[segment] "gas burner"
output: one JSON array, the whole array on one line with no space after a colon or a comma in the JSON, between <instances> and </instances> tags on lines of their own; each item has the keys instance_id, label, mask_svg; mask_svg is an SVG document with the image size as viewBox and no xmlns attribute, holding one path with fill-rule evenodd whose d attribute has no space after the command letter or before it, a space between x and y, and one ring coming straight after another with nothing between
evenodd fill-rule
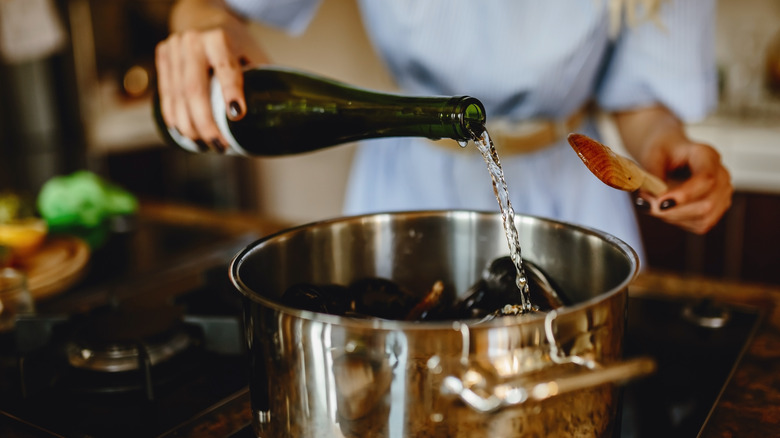
<instances>
[{"instance_id":1,"label":"gas burner","mask_svg":"<svg viewBox=\"0 0 780 438\"><path fill-rule=\"evenodd\" d=\"M78 327L66 343L65 348L68 363L76 369L110 373L115 373L144 370L167 361L183 353L197 342L190 330L186 330L181 309L171 306L165 306L146 308L135 308L128 306L120 306L100 309L86 316L84 321Z\"/></svg>"}]
</instances>

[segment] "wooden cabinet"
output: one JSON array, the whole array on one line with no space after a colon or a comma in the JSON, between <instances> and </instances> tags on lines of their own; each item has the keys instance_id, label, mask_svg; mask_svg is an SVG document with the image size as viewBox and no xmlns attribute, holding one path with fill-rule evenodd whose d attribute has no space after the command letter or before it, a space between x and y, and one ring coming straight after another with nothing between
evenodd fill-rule
<instances>
[{"instance_id":1,"label":"wooden cabinet","mask_svg":"<svg viewBox=\"0 0 780 438\"><path fill-rule=\"evenodd\" d=\"M648 267L662 269L685 274L700 274L718 278L761 283L780 284L780 195L767 193L737 192L734 196L732 206L718 225L706 235L701 236L686 232L648 216L640 215L639 219L646 248Z\"/></svg>"}]
</instances>

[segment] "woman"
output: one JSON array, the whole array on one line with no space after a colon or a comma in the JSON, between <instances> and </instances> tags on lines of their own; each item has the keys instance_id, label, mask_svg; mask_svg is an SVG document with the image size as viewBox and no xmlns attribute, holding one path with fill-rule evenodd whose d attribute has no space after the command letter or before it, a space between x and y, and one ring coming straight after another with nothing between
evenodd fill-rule
<instances>
[{"instance_id":1,"label":"woman","mask_svg":"<svg viewBox=\"0 0 780 438\"><path fill-rule=\"evenodd\" d=\"M642 246L630 196L604 185L588 172L568 145L564 134L572 130L598 138L595 122L586 110L591 101L612 114L625 147L644 168L665 179L684 170L688 177L659 197L639 192L633 202L641 210L694 233L707 233L720 219L730 205L733 191L728 173L715 149L687 138L682 122L703 118L717 101L713 50L714 0L633 1L511 0L488 2L440 0L360 0L361 13L369 36L404 94L471 95L483 101L504 169L513 206L518 213L545 216L605 230L626 241L641 254ZM208 99L208 82L212 73L221 84L229 119L240 119L247 110L242 91L241 66L271 64L260 43L250 36L244 18L260 20L295 33L304 29L317 10L318 0L180 0L171 16L172 35L158 45L156 58L162 111L166 125L212 149L221 150L226 143L212 119ZM474 153L463 153L453 145L413 138L374 139L356 153L343 212L347 214L400 210L459 208L494 210L497 206L483 161Z\"/></svg>"}]
</instances>

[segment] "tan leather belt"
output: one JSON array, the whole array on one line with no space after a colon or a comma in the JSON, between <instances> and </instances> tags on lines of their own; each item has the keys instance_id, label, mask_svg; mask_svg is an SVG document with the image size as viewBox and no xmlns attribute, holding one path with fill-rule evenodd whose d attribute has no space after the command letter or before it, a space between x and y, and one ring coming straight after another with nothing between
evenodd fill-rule
<instances>
[{"instance_id":1,"label":"tan leather belt","mask_svg":"<svg viewBox=\"0 0 780 438\"><path fill-rule=\"evenodd\" d=\"M499 155L506 155L525 154L538 151L564 138L579 127L588 111L589 106L584 106L568 118L562 121L535 119L511 122L502 119L494 122L488 121L487 130L494 144ZM441 140L433 141L429 143L455 151L471 150L469 148L453 147L453 143Z\"/></svg>"}]
</instances>

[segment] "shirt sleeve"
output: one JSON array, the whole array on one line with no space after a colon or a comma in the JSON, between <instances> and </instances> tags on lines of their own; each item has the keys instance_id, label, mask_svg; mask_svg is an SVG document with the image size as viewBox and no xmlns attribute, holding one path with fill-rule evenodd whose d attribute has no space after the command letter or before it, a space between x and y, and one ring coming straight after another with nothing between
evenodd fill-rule
<instances>
[{"instance_id":1,"label":"shirt sleeve","mask_svg":"<svg viewBox=\"0 0 780 438\"><path fill-rule=\"evenodd\" d=\"M232 11L241 16L275 27L282 29L291 34L295 35L302 34L313 18L322 0L227 0L226 2Z\"/></svg>"},{"instance_id":2,"label":"shirt sleeve","mask_svg":"<svg viewBox=\"0 0 780 438\"><path fill-rule=\"evenodd\" d=\"M659 13L660 22L644 21L634 26L625 26L616 41L597 92L597 100L601 107L609 111L630 109L660 103L666 106L684 121L689 122L703 118L717 104L717 71L715 61L715 4L714 0L673 0L662 3Z\"/></svg>"}]
</instances>

